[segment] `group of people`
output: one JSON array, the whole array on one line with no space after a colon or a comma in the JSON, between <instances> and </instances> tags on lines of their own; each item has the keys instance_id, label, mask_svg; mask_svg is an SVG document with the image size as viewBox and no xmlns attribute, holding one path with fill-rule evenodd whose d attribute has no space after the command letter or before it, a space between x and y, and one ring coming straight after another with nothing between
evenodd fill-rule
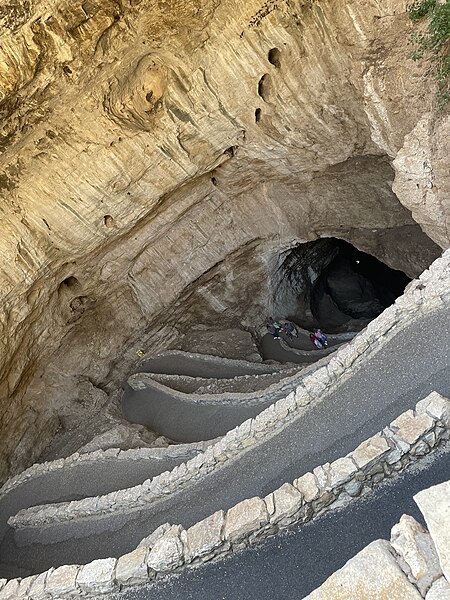
<instances>
[{"instance_id":1,"label":"group of people","mask_svg":"<svg viewBox=\"0 0 450 600\"><path fill-rule=\"evenodd\" d=\"M275 340L280 339L282 332L291 340L295 337L298 337L298 331L296 325L290 321L286 321L282 324L271 317L268 320L266 327L269 334L272 335ZM319 349L325 349L328 345L328 337L319 329L315 329L309 336L312 344Z\"/></svg>"},{"instance_id":2,"label":"group of people","mask_svg":"<svg viewBox=\"0 0 450 600\"><path fill-rule=\"evenodd\" d=\"M317 348L320 349L325 349L328 345L328 339L326 335L320 330L322 329L317 329L313 331L315 332L310 333L310 339L311 343Z\"/></svg>"},{"instance_id":3,"label":"group of people","mask_svg":"<svg viewBox=\"0 0 450 600\"><path fill-rule=\"evenodd\" d=\"M298 331L294 323L290 321L286 321L282 324L270 317L266 326L268 331L273 337L275 339L280 339L281 332L288 336L291 340L295 337L298 337Z\"/></svg>"}]
</instances>

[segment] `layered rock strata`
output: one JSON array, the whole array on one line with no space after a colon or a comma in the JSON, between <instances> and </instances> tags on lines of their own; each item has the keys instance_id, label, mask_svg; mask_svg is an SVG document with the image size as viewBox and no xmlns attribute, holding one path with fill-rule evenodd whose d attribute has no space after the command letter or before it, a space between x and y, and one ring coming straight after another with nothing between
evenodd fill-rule
<instances>
[{"instance_id":1,"label":"layered rock strata","mask_svg":"<svg viewBox=\"0 0 450 600\"><path fill-rule=\"evenodd\" d=\"M96 1L86 3L38 0L4 7L0 13L0 144L2 225L0 243L2 262L0 330L1 336L0 408L1 432L0 479L28 465L41 452L60 423L61 399L70 392L76 402L80 377L109 392L118 386L143 344L160 351L195 322L248 322L266 313L273 301L270 286L281 252L303 242L330 235L346 240L414 277L430 262L438 250L422 233L407 208L429 236L443 248L448 244L448 178L445 170L448 118L434 115L425 66L409 62L408 36L412 26L405 11L407 0L363 0L278 1L186 0L177 3ZM426 140L420 160L410 166L407 159L418 138ZM395 175L398 198L391 191Z\"/></svg>"}]
</instances>

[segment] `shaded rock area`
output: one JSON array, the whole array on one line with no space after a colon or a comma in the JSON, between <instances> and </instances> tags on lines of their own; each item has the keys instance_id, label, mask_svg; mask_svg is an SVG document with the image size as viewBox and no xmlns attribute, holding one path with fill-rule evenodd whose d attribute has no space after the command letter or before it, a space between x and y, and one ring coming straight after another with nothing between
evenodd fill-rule
<instances>
[{"instance_id":1,"label":"shaded rock area","mask_svg":"<svg viewBox=\"0 0 450 600\"><path fill-rule=\"evenodd\" d=\"M232 359L238 359L259 362L262 360L260 353L251 333L237 328L223 329L219 327L196 325L171 347L188 352L210 355Z\"/></svg>"},{"instance_id":2,"label":"shaded rock area","mask_svg":"<svg viewBox=\"0 0 450 600\"><path fill-rule=\"evenodd\" d=\"M73 388L78 394L75 402L79 403L79 411L73 410L74 402L68 402L66 412L60 417L59 425L51 442L38 458L40 462L66 457L76 452L93 452L99 449L118 448L125 449L141 447L166 447L171 441L159 436L147 428L139 425L129 423L123 416L120 407L118 393L110 397L104 392L85 382L84 384Z\"/></svg>"},{"instance_id":3,"label":"shaded rock area","mask_svg":"<svg viewBox=\"0 0 450 600\"><path fill-rule=\"evenodd\" d=\"M282 262L276 273L276 285L274 291L274 306L278 314L286 314L292 319L306 328L320 327L331 332L359 330L395 301L403 292L410 279L405 273L391 268L372 256L359 250L352 245L336 238L328 238L298 245L281 255Z\"/></svg>"}]
</instances>

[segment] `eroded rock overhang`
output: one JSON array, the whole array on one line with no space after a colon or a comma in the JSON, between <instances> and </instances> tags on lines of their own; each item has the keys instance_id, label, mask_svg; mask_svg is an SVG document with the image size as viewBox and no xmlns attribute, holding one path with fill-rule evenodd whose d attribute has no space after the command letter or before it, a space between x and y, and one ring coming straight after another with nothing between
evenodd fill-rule
<instances>
[{"instance_id":1,"label":"eroded rock overhang","mask_svg":"<svg viewBox=\"0 0 450 600\"><path fill-rule=\"evenodd\" d=\"M403 0L384 3L341 0L310 2L250 2L188 0L159 8L137 0L128 7L112 1L75 4L37 2L2 13L0 80L2 84L1 176L2 236L1 386L2 474L32 462L57 426L61 398L75 398L79 379L109 390L118 385L136 357L135 349L150 340L154 350L163 349L178 333L198 320L248 323L266 313L271 275L282 251L322 237L343 239L413 277L432 261L438 250L426 235L442 247L448 246L448 171L446 167L449 120L434 113L424 67L408 61L410 25Z\"/></svg>"}]
</instances>

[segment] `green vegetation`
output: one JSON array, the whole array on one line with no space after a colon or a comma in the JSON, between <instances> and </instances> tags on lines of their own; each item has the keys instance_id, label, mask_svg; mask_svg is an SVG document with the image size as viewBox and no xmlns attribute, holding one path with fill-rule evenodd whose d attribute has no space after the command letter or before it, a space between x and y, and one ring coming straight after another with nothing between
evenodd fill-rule
<instances>
[{"instance_id":1,"label":"green vegetation","mask_svg":"<svg viewBox=\"0 0 450 600\"><path fill-rule=\"evenodd\" d=\"M415 47L412 56L412 60L420 60L425 57L430 58L438 86L437 99L438 105L442 110L450 101L450 0L441 1L437 0L415 0L408 8L409 15L412 21L416 22L427 19L427 29L422 32L416 32L411 35L411 40Z\"/></svg>"}]
</instances>

